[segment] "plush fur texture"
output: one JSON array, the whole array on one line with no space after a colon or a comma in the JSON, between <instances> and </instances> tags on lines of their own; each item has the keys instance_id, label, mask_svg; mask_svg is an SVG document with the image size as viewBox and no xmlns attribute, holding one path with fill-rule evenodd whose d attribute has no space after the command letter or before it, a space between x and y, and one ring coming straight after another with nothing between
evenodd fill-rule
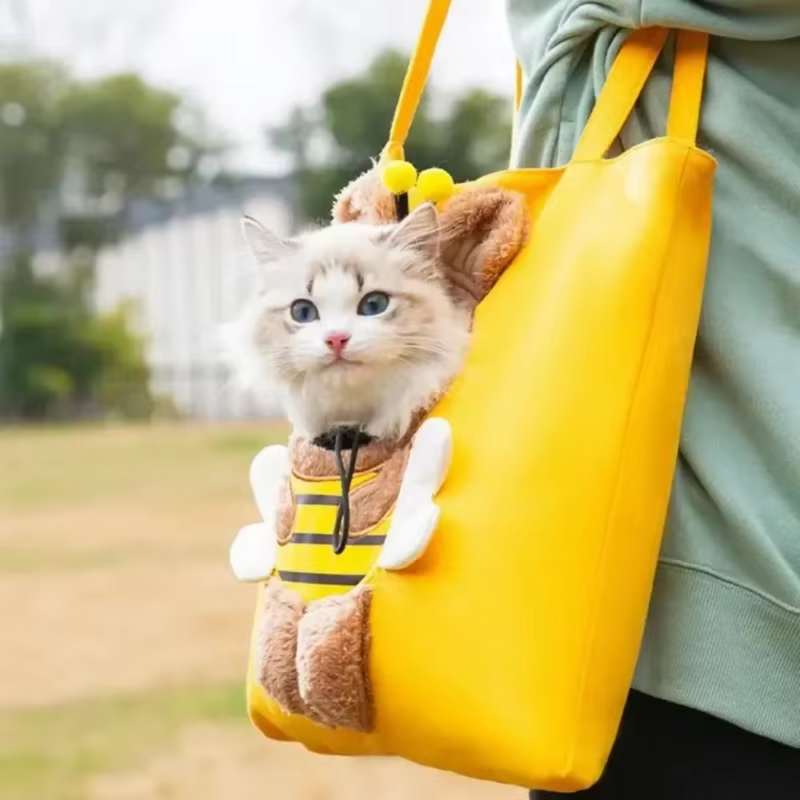
<instances>
[{"instance_id":1,"label":"plush fur texture","mask_svg":"<svg viewBox=\"0 0 800 800\"><path fill-rule=\"evenodd\" d=\"M335 223L344 223L358 221L376 225L390 224L397 222L394 196L383 186L378 165L374 163L371 169L352 181L336 197L332 211L332 218Z\"/></svg>"},{"instance_id":2,"label":"plush fur texture","mask_svg":"<svg viewBox=\"0 0 800 800\"><path fill-rule=\"evenodd\" d=\"M307 715L326 726L369 732L372 727L372 702L368 668L369 646L369 614L371 595L370 587L362 586L351 592L321 599L310 605L299 626L297 668L299 692L308 710Z\"/></svg>"},{"instance_id":3,"label":"plush fur texture","mask_svg":"<svg viewBox=\"0 0 800 800\"><path fill-rule=\"evenodd\" d=\"M292 492L290 479L287 475L282 484L280 491L280 499L278 508L276 513L275 528L277 541L279 545L287 544L291 538L296 509L294 498Z\"/></svg>"},{"instance_id":4,"label":"plush fur texture","mask_svg":"<svg viewBox=\"0 0 800 800\"><path fill-rule=\"evenodd\" d=\"M524 200L521 196L496 187L489 186L464 191L451 198L441 216L443 229L442 268L447 278L454 286L467 292L472 300L477 302L487 294L519 251L528 234L529 218Z\"/></svg>"},{"instance_id":5,"label":"plush fur texture","mask_svg":"<svg viewBox=\"0 0 800 800\"><path fill-rule=\"evenodd\" d=\"M476 186L467 187L450 198L439 210L441 246L440 267L455 296L472 309L486 295L521 248L527 238L529 219L524 198L519 194L494 186ZM379 168L375 166L352 181L336 198L332 213L335 222L341 224L359 221L375 224L391 224L397 220L393 195L382 185Z\"/></svg>"},{"instance_id":6,"label":"plush fur texture","mask_svg":"<svg viewBox=\"0 0 800 800\"><path fill-rule=\"evenodd\" d=\"M375 479L355 488L351 493L350 508L350 520L353 539L358 539L385 519L390 513L398 495L409 453L408 447L395 452L380 469Z\"/></svg>"},{"instance_id":7,"label":"plush fur texture","mask_svg":"<svg viewBox=\"0 0 800 800\"><path fill-rule=\"evenodd\" d=\"M339 474L335 457L333 452L316 446L301 436L292 434L289 444L289 456L293 473L301 478L314 479L325 479L338 478ZM376 469L385 463L397 449L405 445L411 437L407 436L402 440L375 440L359 448L356 460L356 471L361 472Z\"/></svg>"},{"instance_id":8,"label":"plush fur texture","mask_svg":"<svg viewBox=\"0 0 800 800\"><path fill-rule=\"evenodd\" d=\"M301 597L277 581L270 581L264 591L256 658L258 679L267 693L288 714L303 714L306 710L298 689L296 662L298 633L298 626L305 611L305 604Z\"/></svg>"},{"instance_id":9,"label":"plush fur texture","mask_svg":"<svg viewBox=\"0 0 800 800\"><path fill-rule=\"evenodd\" d=\"M284 242L253 222L245 223L250 246L263 268L265 289L246 312L239 325L238 366L258 388L277 387L283 397L290 421L298 434L311 439L337 425L361 425L375 438L395 438L408 430L414 411L427 406L460 370L468 343L469 311L455 301L439 269L440 236L438 216L432 205L420 207L398 226L375 226L358 222L333 226ZM364 303L372 296L386 302L376 313L368 313ZM298 321L292 310L302 301L308 320ZM339 352L330 344L334 337L346 337L346 344Z\"/></svg>"},{"instance_id":10,"label":"plush fur texture","mask_svg":"<svg viewBox=\"0 0 800 800\"><path fill-rule=\"evenodd\" d=\"M258 680L269 696L288 714L303 715L323 726L369 731L372 725L371 689L368 674L370 588L360 587L349 594L324 598L306 607L299 596L276 581L269 581L264 594L258 652Z\"/></svg>"}]
</instances>

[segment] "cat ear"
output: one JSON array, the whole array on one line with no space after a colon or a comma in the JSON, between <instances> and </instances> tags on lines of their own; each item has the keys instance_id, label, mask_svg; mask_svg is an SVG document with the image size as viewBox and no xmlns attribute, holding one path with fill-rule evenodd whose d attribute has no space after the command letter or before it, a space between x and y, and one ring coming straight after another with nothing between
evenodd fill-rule
<instances>
[{"instance_id":1,"label":"cat ear","mask_svg":"<svg viewBox=\"0 0 800 800\"><path fill-rule=\"evenodd\" d=\"M439 256L440 240L440 231L439 218L435 206L431 203L427 203L418 207L412 212L388 235L387 241L390 246L414 250L429 260L434 260Z\"/></svg>"},{"instance_id":2,"label":"cat ear","mask_svg":"<svg viewBox=\"0 0 800 800\"><path fill-rule=\"evenodd\" d=\"M271 262L277 260L286 255L294 248L294 243L290 240L281 238L253 218L246 216L241 219L241 228L246 241L251 252L259 263Z\"/></svg>"}]
</instances>

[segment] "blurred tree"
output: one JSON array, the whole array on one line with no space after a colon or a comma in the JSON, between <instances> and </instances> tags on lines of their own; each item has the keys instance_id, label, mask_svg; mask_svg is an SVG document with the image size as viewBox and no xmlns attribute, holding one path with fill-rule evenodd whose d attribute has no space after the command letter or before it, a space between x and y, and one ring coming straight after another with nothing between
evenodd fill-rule
<instances>
[{"instance_id":1,"label":"blurred tree","mask_svg":"<svg viewBox=\"0 0 800 800\"><path fill-rule=\"evenodd\" d=\"M73 83L63 99L63 133L66 155L72 161L65 167L77 167L84 182L82 188L90 199L114 195L124 202L138 196L158 194L163 191L165 181L189 181L196 177L201 158L213 149L201 115L176 94L148 85L136 74L123 74L104 78L94 82Z\"/></svg>"},{"instance_id":2,"label":"blurred tree","mask_svg":"<svg viewBox=\"0 0 800 800\"><path fill-rule=\"evenodd\" d=\"M5 227L17 231L35 219L37 210L44 197L58 186L61 174L62 146L62 106L69 81L63 70L56 65L38 62L30 62L24 64L0 63L0 228Z\"/></svg>"},{"instance_id":3,"label":"blurred tree","mask_svg":"<svg viewBox=\"0 0 800 800\"><path fill-rule=\"evenodd\" d=\"M135 75L117 75L93 81L74 81L60 66L49 63L28 61L16 63L0 63L0 230L4 228L14 247L30 246L33 242L25 240L45 202L49 202L64 229L67 250L80 245L94 246L118 232L118 220L136 197L170 195L198 177L204 159L222 150L206 126L202 115L180 96L150 85Z\"/></svg>"},{"instance_id":4,"label":"blurred tree","mask_svg":"<svg viewBox=\"0 0 800 800\"><path fill-rule=\"evenodd\" d=\"M321 220L329 218L332 198L348 181L369 167L370 159L377 157L385 144L399 91L406 71L407 57L395 51L387 51L377 57L363 74L331 85L314 107L294 109L285 124L268 132L271 145L288 156L298 183L298 210L306 219ZM457 180L471 179L503 167L507 159L511 134L508 100L476 88L467 92L448 104L442 103L442 114L433 114L429 91L422 97L406 147L407 157L419 168L442 166Z\"/></svg>"},{"instance_id":5,"label":"blurred tree","mask_svg":"<svg viewBox=\"0 0 800 800\"><path fill-rule=\"evenodd\" d=\"M87 269L74 269L70 281L37 278L28 255L17 253L9 270L0 282L0 312L4 321L0 337L0 414L15 418L38 419L80 414L99 409L104 413L136 418L148 416L153 407L148 389L149 378L142 341L129 332L129 310L124 308L108 315L94 315L86 301Z\"/></svg>"},{"instance_id":6,"label":"blurred tree","mask_svg":"<svg viewBox=\"0 0 800 800\"><path fill-rule=\"evenodd\" d=\"M103 365L93 389L94 398L102 412L127 419L147 419L154 413L156 400L149 389L150 370L147 364L144 341L130 332L134 310L132 304L124 304L108 314L97 316L88 331L89 341L99 354Z\"/></svg>"},{"instance_id":7,"label":"blurred tree","mask_svg":"<svg viewBox=\"0 0 800 800\"><path fill-rule=\"evenodd\" d=\"M127 416L147 416L153 408L143 343L131 333L129 308L105 316L94 314L90 300L95 249L120 235L130 204L139 197L168 197L200 178L205 160L220 152L200 113L179 96L148 84L136 75L118 75L91 81L76 81L56 64L26 61L0 64L0 411L6 415L39 418L97 410ZM35 274L30 254L38 247L44 219L57 234L63 265L56 279L42 279Z\"/></svg>"},{"instance_id":8,"label":"blurred tree","mask_svg":"<svg viewBox=\"0 0 800 800\"><path fill-rule=\"evenodd\" d=\"M305 170L309 165L311 142L317 130L316 122L306 109L296 107L290 114L286 122L281 126L271 131L271 139L275 148L287 154L295 170Z\"/></svg>"}]
</instances>

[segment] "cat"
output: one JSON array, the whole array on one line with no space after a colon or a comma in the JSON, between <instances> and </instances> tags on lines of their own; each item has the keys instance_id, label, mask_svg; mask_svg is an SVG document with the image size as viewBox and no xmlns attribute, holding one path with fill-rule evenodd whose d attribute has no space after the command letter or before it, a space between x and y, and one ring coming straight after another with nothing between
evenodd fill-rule
<instances>
[{"instance_id":1,"label":"cat","mask_svg":"<svg viewBox=\"0 0 800 800\"><path fill-rule=\"evenodd\" d=\"M247 216L242 222L245 239L259 269L261 290L235 324L234 365L241 379L258 392L277 391L295 434L312 440L339 426L357 426L374 439L397 439L407 432L417 411L429 407L463 367L472 319L469 310L453 296L440 266L441 232L437 211L431 203L420 206L398 224L374 225L358 222L336 224L292 238L282 238Z\"/></svg>"}]
</instances>

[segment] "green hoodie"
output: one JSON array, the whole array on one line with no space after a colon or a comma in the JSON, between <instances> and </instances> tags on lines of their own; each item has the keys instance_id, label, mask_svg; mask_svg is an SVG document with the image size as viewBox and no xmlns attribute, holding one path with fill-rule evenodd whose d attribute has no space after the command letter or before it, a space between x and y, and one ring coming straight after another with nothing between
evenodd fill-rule
<instances>
[{"instance_id":1,"label":"green hoodie","mask_svg":"<svg viewBox=\"0 0 800 800\"><path fill-rule=\"evenodd\" d=\"M552 167L568 161L613 60L630 29L652 25L701 29L712 34L699 144L719 159L709 271L669 518L635 682L638 690L710 713L756 733L800 748L800 3L789 0L719 0L714 4L677 0L507 0L513 41L525 75L516 161L519 166ZM665 53L621 139L624 148L664 133L671 74L671 53Z\"/></svg>"}]
</instances>

